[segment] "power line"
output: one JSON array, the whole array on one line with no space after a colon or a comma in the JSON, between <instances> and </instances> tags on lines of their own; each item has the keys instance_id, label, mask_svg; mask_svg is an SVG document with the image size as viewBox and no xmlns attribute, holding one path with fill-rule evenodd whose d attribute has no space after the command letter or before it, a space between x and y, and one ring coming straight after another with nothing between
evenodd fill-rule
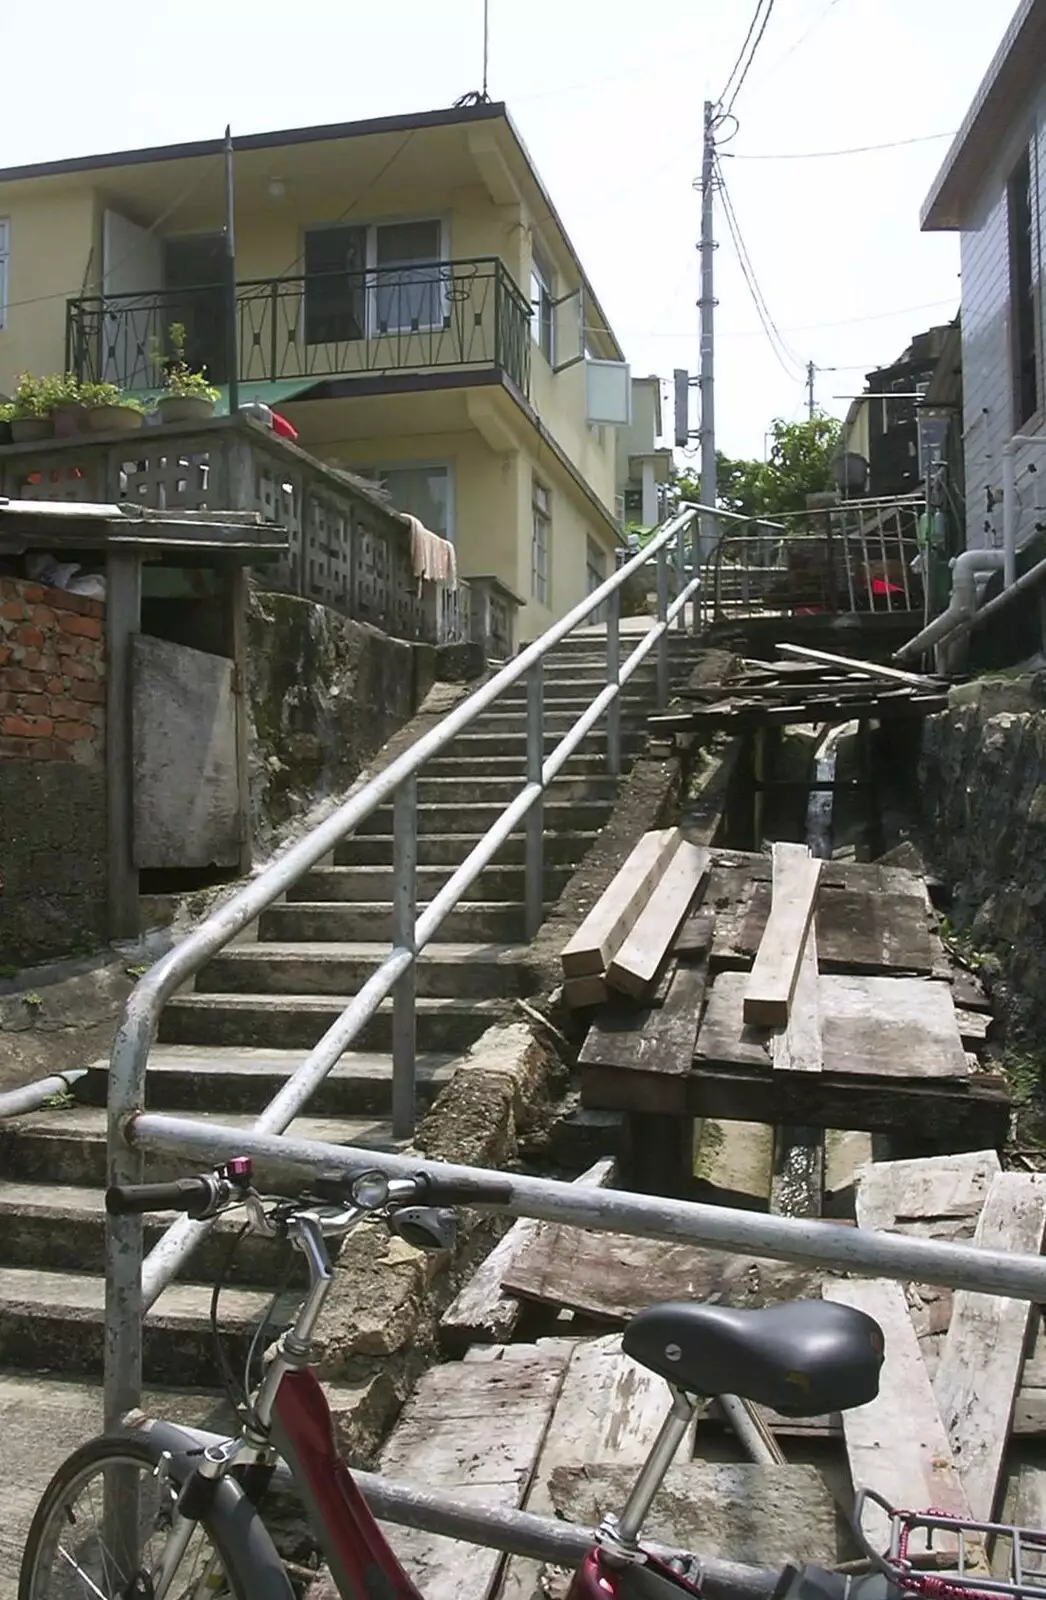
<instances>
[{"instance_id":1,"label":"power line","mask_svg":"<svg viewBox=\"0 0 1046 1600\"><path fill-rule=\"evenodd\" d=\"M731 113L743 86L759 48L774 8L775 0L767 0L767 6L757 33L752 44L747 61L736 84L733 89L730 100L725 109L727 116Z\"/></svg>"},{"instance_id":2,"label":"power line","mask_svg":"<svg viewBox=\"0 0 1046 1600\"><path fill-rule=\"evenodd\" d=\"M788 345L773 319L759 285L721 169L717 160L717 175L726 218L740 268L761 323L777 360L787 375L794 380L805 370L803 362Z\"/></svg>"},{"instance_id":3,"label":"power line","mask_svg":"<svg viewBox=\"0 0 1046 1600\"><path fill-rule=\"evenodd\" d=\"M942 132L930 135L919 136L881 143L827 150L798 152L730 153L730 159L756 161L804 160L834 158L895 149L953 138L953 132Z\"/></svg>"},{"instance_id":4,"label":"power line","mask_svg":"<svg viewBox=\"0 0 1046 1600\"><path fill-rule=\"evenodd\" d=\"M758 22L764 0L758 0L743 43L728 77L726 83L717 103L722 105L730 89L733 79L741 64Z\"/></svg>"}]
</instances>

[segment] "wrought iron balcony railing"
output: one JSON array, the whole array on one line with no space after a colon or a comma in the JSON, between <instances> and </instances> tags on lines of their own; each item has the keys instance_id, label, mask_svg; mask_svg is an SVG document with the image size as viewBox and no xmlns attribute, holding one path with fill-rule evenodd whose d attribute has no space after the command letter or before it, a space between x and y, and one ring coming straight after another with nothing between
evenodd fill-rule
<instances>
[{"instance_id":1,"label":"wrought iron balcony railing","mask_svg":"<svg viewBox=\"0 0 1046 1600\"><path fill-rule=\"evenodd\" d=\"M304 275L237 283L235 307L237 377L241 383L331 378L450 369L500 368L525 395L529 389L531 307L499 259L482 258L366 270ZM125 389L145 391L159 388L172 353L170 328L179 323L185 330L185 357L192 368L205 370L213 384L227 383L231 367L225 289L216 285L71 299L67 307L67 367L83 381L110 381Z\"/></svg>"}]
</instances>

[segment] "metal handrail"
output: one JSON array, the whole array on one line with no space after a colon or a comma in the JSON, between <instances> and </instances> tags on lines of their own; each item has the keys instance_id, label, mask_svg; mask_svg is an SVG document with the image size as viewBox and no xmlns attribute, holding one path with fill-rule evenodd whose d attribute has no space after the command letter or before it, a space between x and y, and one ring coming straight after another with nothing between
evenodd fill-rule
<instances>
[{"instance_id":1,"label":"metal handrail","mask_svg":"<svg viewBox=\"0 0 1046 1600\"><path fill-rule=\"evenodd\" d=\"M0 1120L23 1115L42 1108L57 1096L67 1095L79 1080L86 1076L88 1069L79 1068L44 1077L0 1094Z\"/></svg>"},{"instance_id":2,"label":"metal handrail","mask_svg":"<svg viewBox=\"0 0 1046 1600\"><path fill-rule=\"evenodd\" d=\"M526 819L526 934L530 939L543 919L543 791L606 712L608 769L616 776L621 765L620 690L656 645L658 700L663 707L668 695L668 629L700 585L694 576L668 604L668 551L674 543L680 571L685 570L685 539L706 507L687 505L635 556L380 773L357 789L338 809L215 912L146 974L126 1001L111 1054L108 1101L108 1170L110 1183L141 1182L142 1158L124 1138L130 1118L144 1107L147 1062L163 1006L174 993L382 804L393 800L393 938L391 951L253 1124L259 1134L281 1134L294 1119L384 1000L393 993L393 1129L398 1138L411 1135L414 1123L416 959L464 893L520 822ZM416 907L417 774L427 761L446 748L511 686L527 677L527 781L419 918ZM105 1414L111 1422L138 1403L141 1386L141 1318L186 1261L209 1226L182 1218L169 1229L143 1262L143 1229L140 1217L113 1217L107 1223ZM543 661L550 651L602 607L606 607L606 684L544 759ZM619 629L620 590L633 574L652 561L657 565L657 619L631 655L621 661Z\"/></svg>"}]
</instances>

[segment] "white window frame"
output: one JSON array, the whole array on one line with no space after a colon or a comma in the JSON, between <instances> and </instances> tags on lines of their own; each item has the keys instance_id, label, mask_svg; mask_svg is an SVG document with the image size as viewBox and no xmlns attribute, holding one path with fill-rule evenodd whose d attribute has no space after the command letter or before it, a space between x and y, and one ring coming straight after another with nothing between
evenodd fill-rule
<instances>
[{"instance_id":1,"label":"white window frame","mask_svg":"<svg viewBox=\"0 0 1046 1600\"><path fill-rule=\"evenodd\" d=\"M552 492L548 485L536 474L532 474L531 512L531 596L538 603L550 609L552 596L551 569L553 506ZM539 494L545 497L544 505L539 502Z\"/></svg>"},{"instance_id":2,"label":"white window frame","mask_svg":"<svg viewBox=\"0 0 1046 1600\"><path fill-rule=\"evenodd\" d=\"M435 224L439 231L439 251L437 262L442 267L449 263L450 230L448 217L429 213L422 215L399 215L358 222L344 221L308 224L302 227L301 246L301 260L304 265L306 234L341 228L358 228L365 231L364 271L365 277L365 325L363 337L367 341L404 333L437 331L445 325L449 297L446 276L441 281L437 309L437 321L420 323L416 331L408 323L379 330L377 312L380 268L377 259L377 235L380 228L416 223ZM303 271L302 294L302 325L304 329L306 284Z\"/></svg>"},{"instance_id":3,"label":"white window frame","mask_svg":"<svg viewBox=\"0 0 1046 1600\"><path fill-rule=\"evenodd\" d=\"M4 328L7 323L9 284L10 237L10 223L8 218L0 217L0 329Z\"/></svg>"},{"instance_id":4,"label":"white window frame","mask_svg":"<svg viewBox=\"0 0 1046 1600\"><path fill-rule=\"evenodd\" d=\"M532 241L530 278L531 288L531 332L533 341L541 351L550 366L554 366L555 350L555 293L554 272L537 242ZM548 348L546 349L544 334L546 325L543 315L545 298L548 304ZM535 284L538 288L538 298L534 300L533 295Z\"/></svg>"},{"instance_id":5,"label":"white window frame","mask_svg":"<svg viewBox=\"0 0 1046 1600\"><path fill-rule=\"evenodd\" d=\"M353 466L350 470L380 483L386 473L415 471L431 473L440 470L445 471L447 484L447 521L446 538L452 543L456 543L456 489L454 463L451 459L420 459L386 460L360 467Z\"/></svg>"}]
</instances>

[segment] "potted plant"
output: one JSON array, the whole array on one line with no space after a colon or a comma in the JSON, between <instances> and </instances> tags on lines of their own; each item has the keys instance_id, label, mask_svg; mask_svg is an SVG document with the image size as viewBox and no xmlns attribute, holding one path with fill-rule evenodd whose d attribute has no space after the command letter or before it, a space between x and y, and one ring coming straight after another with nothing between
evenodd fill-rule
<instances>
[{"instance_id":1,"label":"potted plant","mask_svg":"<svg viewBox=\"0 0 1046 1600\"><path fill-rule=\"evenodd\" d=\"M50 437L54 432L49 400L42 380L29 373L19 375L11 408L10 422L12 439L17 443L31 442Z\"/></svg>"},{"instance_id":2,"label":"potted plant","mask_svg":"<svg viewBox=\"0 0 1046 1600\"><path fill-rule=\"evenodd\" d=\"M2 402L0 406L0 445L12 443L11 424L14 412L13 402Z\"/></svg>"},{"instance_id":3,"label":"potted plant","mask_svg":"<svg viewBox=\"0 0 1046 1600\"><path fill-rule=\"evenodd\" d=\"M57 437L72 437L86 430L86 412L81 400L79 381L73 372L48 376L41 380L47 408L53 420L54 432Z\"/></svg>"},{"instance_id":4,"label":"potted plant","mask_svg":"<svg viewBox=\"0 0 1046 1600\"><path fill-rule=\"evenodd\" d=\"M156 409L162 423L184 423L201 421L211 416L220 391L208 381L204 372L191 370L185 358L186 331L184 325L175 322L168 330L172 356L167 362L164 379L164 392L157 398Z\"/></svg>"},{"instance_id":5,"label":"potted plant","mask_svg":"<svg viewBox=\"0 0 1046 1600\"><path fill-rule=\"evenodd\" d=\"M107 432L130 432L142 427L144 419L144 407L142 401L134 394L123 394L114 383L89 383L81 386L80 399L87 412L87 425L92 431Z\"/></svg>"}]
</instances>

